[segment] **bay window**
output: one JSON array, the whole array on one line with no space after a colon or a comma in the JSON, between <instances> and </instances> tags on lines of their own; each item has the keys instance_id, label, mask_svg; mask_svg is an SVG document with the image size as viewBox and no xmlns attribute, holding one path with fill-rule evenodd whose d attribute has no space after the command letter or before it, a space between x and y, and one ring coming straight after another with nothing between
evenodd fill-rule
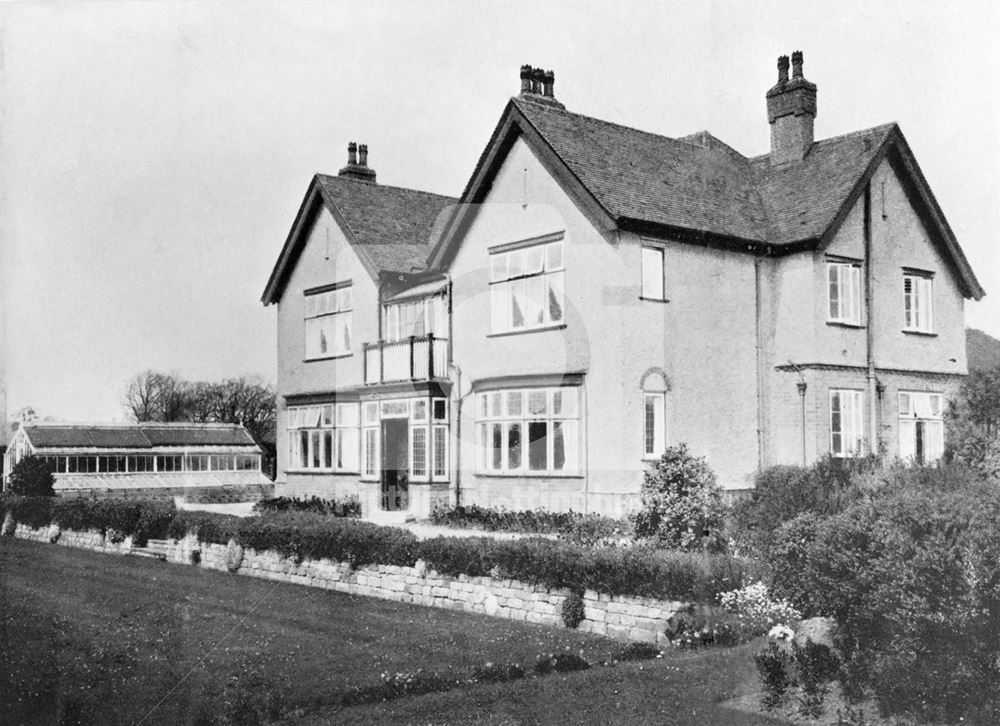
<instances>
[{"instance_id":1,"label":"bay window","mask_svg":"<svg viewBox=\"0 0 1000 726\"><path fill-rule=\"evenodd\" d=\"M498 250L490 252L491 333L501 333L549 327L564 322L564 277L563 238L546 243Z\"/></svg>"},{"instance_id":2,"label":"bay window","mask_svg":"<svg viewBox=\"0 0 1000 726\"><path fill-rule=\"evenodd\" d=\"M291 407L286 410L288 435L288 469L345 472L358 472L360 440L359 425L359 403L339 403L322 405Z\"/></svg>"},{"instance_id":3,"label":"bay window","mask_svg":"<svg viewBox=\"0 0 1000 726\"><path fill-rule=\"evenodd\" d=\"M579 404L577 387L558 387L501 390L479 393L477 401L477 469L480 473L525 474L577 474L579 469Z\"/></svg>"}]
</instances>

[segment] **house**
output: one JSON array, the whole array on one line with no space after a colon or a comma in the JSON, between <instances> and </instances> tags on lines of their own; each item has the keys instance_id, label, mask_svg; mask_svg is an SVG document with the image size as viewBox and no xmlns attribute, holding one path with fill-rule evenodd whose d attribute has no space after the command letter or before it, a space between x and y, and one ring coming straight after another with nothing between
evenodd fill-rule
<instances>
[{"instance_id":1,"label":"house","mask_svg":"<svg viewBox=\"0 0 1000 726\"><path fill-rule=\"evenodd\" d=\"M966 371L963 302L984 294L897 124L814 141L817 86L804 78L802 53L779 57L777 83L765 94L772 148L762 156L746 157L705 131L674 139L570 112L554 96L554 74L523 66L520 93L508 102L459 200L381 185L351 144L348 164L337 177L315 176L261 299L278 305L278 384L279 492L328 496L359 492L365 513L399 509L419 517L444 501L514 509L544 508L620 514L635 507L645 467L669 445L683 441L710 463L726 490L747 489L760 467L874 453L929 462L942 454L944 401Z\"/></svg>"},{"instance_id":2,"label":"house","mask_svg":"<svg viewBox=\"0 0 1000 726\"><path fill-rule=\"evenodd\" d=\"M10 454L4 461L3 482L6 490L12 469L26 456L40 457L52 466L55 493L63 496L112 497L153 497L222 500L235 495L237 501L256 500L271 493L271 481L261 472L261 451L243 426L231 424L198 423L78 424L33 422L20 425L8 444Z\"/></svg>"}]
</instances>

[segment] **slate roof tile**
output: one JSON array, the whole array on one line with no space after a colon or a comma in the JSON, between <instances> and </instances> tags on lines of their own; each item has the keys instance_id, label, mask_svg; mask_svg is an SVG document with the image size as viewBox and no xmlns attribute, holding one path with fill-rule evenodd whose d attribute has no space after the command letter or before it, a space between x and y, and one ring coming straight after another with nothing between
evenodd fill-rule
<instances>
[{"instance_id":1,"label":"slate roof tile","mask_svg":"<svg viewBox=\"0 0 1000 726\"><path fill-rule=\"evenodd\" d=\"M237 425L215 424L145 424L123 425L55 424L29 425L23 427L34 448L75 448L144 449L160 446L255 446L254 441L244 427Z\"/></svg>"}]
</instances>

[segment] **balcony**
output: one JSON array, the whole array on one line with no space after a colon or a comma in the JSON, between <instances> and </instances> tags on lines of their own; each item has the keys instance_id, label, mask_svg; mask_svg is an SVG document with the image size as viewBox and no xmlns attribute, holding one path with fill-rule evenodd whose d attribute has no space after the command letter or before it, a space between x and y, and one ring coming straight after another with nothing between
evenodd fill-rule
<instances>
[{"instance_id":1,"label":"balcony","mask_svg":"<svg viewBox=\"0 0 1000 726\"><path fill-rule=\"evenodd\" d=\"M430 335L418 337L412 337L399 341L370 344L363 345L365 384L372 384L419 380L446 378L448 362L448 340Z\"/></svg>"}]
</instances>

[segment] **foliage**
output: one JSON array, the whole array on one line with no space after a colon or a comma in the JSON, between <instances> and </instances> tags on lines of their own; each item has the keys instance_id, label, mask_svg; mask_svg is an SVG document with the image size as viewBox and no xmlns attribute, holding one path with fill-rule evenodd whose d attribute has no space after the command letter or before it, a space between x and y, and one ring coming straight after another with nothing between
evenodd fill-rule
<instances>
[{"instance_id":1,"label":"foliage","mask_svg":"<svg viewBox=\"0 0 1000 726\"><path fill-rule=\"evenodd\" d=\"M615 655L614 660L621 661L631 661L655 659L661 657L662 653L660 649L650 643L640 642L631 642L620 648Z\"/></svg>"},{"instance_id":2,"label":"foliage","mask_svg":"<svg viewBox=\"0 0 1000 726\"><path fill-rule=\"evenodd\" d=\"M48 496L22 496L11 494L1 494L0 499L0 519L9 513L14 522L24 524L34 529L38 529L52 523L52 512L53 502L58 500Z\"/></svg>"},{"instance_id":3,"label":"foliage","mask_svg":"<svg viewBox=\"0 0 1000 726\"><path fill-rule=\"evenodd\" d=\"M642 507L635 517L635 529L638 536L653 537L670 547L688 551L702 549L719 551L725 547L721 534L724 511L720 490L715 477L704 458L692 456L684 443L668 448L652 467L645 472L641 493Z\"/></svg>"},{"instance_id":4,"label":"foliage","mask_svg":"<svg viewBox=\"0 0 1000 726\"><path fill-rule=\"evenodd\" d=\"M906 714L924 720L955 720L968 712L969 703L1000 704L1000 589L1000 492L995 485L971 483L964 469L946 466L933 469L892 466L878 473L884 485L864 500L829 518L805 515L781 528L768 560L772 585L810 614L832 615L839 622L838 646L844 654L843 681L847 690L857 696L869 688L885 715Z\"/></svg>"},{"instance_id":5,"label":"foliage","mask_svg":"<svg viewBox=\"0 0 1000 726\"><path fill-rule=\"evenodd\" d=\"M4 514L2 522L0 526L0 536L14 537L16 529L16 523L11 512L7 510Z\"/></svg>"},{"instance_id":6,"label":"foliage","mask_svg":"<svg viewBox=\"0 0 1000 726\"><path fill-rule=\"evenodd\" d=\"M20 460L12 469L9 478L9 492L18 495L32 497L50 497L55 496L54 487L54 478L51 466L42 459L34 456L28 456Z\"/></svg>"},{"instance_id":7,"label":"foliage","mask_svg":"<svg viewBox=\"0 0 1000 726\"><path fill-rule=\"evenodd\" d=\"M792 658L789 652L775 643L770 643L767 649L754 655L754 660L757 667L763 688L762 699L762 707L766 710L771 710L779 705L784 701L787 691L794 683Z\"/></svg>"},{"instance_id":8,"label":"foliage","mask_svg":"<svg viewBox=\"0 0 1000 726\"><path fill-rule=\"evenodd\" d=\"M864 489L859 483L875 470L876 462L874 458L851 459L828 456L807 467L781 465L765 469L757 474L751 496L736 503L731 511L729 531L730 538L737 549L753 556L762 556L773 542L774 532L784 523L803 513L830 515L842 511L860 498Z\"/></svg>"},{"instance_id":9,"label":"foliage","mask_svg":"<svg viewBox=\"0 0 1000 726\"><path fill-rule=\"evenodd\" d=\"M261 499L253 506L253 511L257 513L291 512L308 512L330 516L359 518L361 514L360 502L357 497L348 497L341 501L324 499L314 496L306 499L279 497Z\"/></svg>"},{"instance_id":10,"label":"foliage","mask_svg":"<svg viewBox=\"0 0 1000 726\"><path fill-rule=\"evenodd\" d=\"M584 514L576 512L552 512L542 509L530 511L512 511L480 507L475 505L453 507L438 507L431 513L431 522L436 525L456 528L540 534L553 534L564 540L581 544L598 544L628 540L634 535L630 520L618 520L595 514Z\"/></svg>"},{"instance_id":11,"label":"foliage","mask_svg":"<svg viewBox=\"0 0 1000 726\"><path fill-rule=\"evenodd\" d=\"M341 705L346 706L374 703L417 695L448 690L456 686L455 679L434 671L419 669L412 672L381 673L381 681L378 685L352 690L343 696Z\"/></svg>"},{"instance_id":12,"label":"foliage","mask_svg":"<svg viewBox=\"0 0 1000 726\"><path fill-rule=\"evenodd\" d=\"M690 606L687 610L675 614L668 619L664 632L674 647L681 649L694 650L700 647L716 646L733 646L751 637L734 616L727 614L721 616L696 614Z\"/></svg>"},{"instance_id":13,"label":"foliage","mask_svg":"<svg viewBox=\"0 0 1000 726\"><path fill-rule=\"evenodd\" d=\"M561 617L565 626L572 629L576 629L586 618L584 603L583 599L579 591L572 591L564 600L561 606Z\"/></svg>"},{"instance_id":14,"label":"foliage","mask_svg":"<svg viewBox=\"0 0 1000 726\"><path fill-rule=\"evenodd\" d=\"M234 540L230 540L227 544L225 558L226 569L231 573L236 573L242 565L244 557L244 548Z\"/></svg>"},{"instance_id":15,"label":"foliage","mask_svg":"<svg viewBox=\"0 0 1000 726\"><path fill-rule=\"evenodd\" d=\"M540 655L534 666L535 673L539 675L543 675L554 672L564 673L589 669L590 665L582 656L569 652L563 652L561 653L553 653Z\"/></svg>"},{"instance_id":16,"label":"foliage","mask_svg":"<svg viewBox=\"0 0 1000 726\"><path fill-rule=\"evenodd\" d=\"M753 635L765 634L773 625L793 623L801 619L801 614L786 600L771 597L765 584L759 581L745 585L738 589L722 593L719 599L722 606L726 611L734 614L743 630Z\"/></svg>"},{"instance_id":17,"label":"foliage","mask_svg":"<svg viewBox=\"0 0 1000 726\"><path fill-rule=\"evenodd\" d=\"M236 536L242 518L234 515L191 510L179 511L168 526L167 537L178 540L193 532L201 542L211 544L226 544Z\"/></svg>"},{"instance_id":18,"label":"foliage","mask_svg":"<svg viewBox=\"0 0 1000 726\"><path fill-rule=\"evenodd\" d=\"M957 396L950 402L946 418L946 458L963 464L974 470L983 478L1000 480L1000 366L991 369L971 371L963 380Z\"/></svg>"},{"instance_id":19,"label":"foliage","mask_svg":"<svg viewBox=\"0 0 1000 726\"><path fill-rule=\"evenodd\" d=\"M474 666L471 679L472 681L480 683L497 682L504 682L523 678L525 674L524 668L520 665L516 663L496 663L488 662L480 666Z\"/></svg>"},{"instance_id":20,"label":"foliage","mask_svg":"<svg viewBox=\"0 0 1000 726\"><path fill-rule=\"evenodd\" d=\"M121 541L130 536L136 546L144 546L149 538L164 538L176 513L173 502L153 499L143 500L101 499L56 500L52 507L52 520L63 529L82 531L95 530L108 535L115 541Z\"/></svg>"}]
</instances>

